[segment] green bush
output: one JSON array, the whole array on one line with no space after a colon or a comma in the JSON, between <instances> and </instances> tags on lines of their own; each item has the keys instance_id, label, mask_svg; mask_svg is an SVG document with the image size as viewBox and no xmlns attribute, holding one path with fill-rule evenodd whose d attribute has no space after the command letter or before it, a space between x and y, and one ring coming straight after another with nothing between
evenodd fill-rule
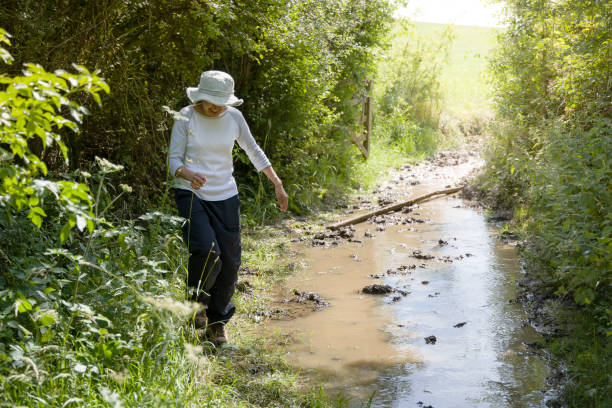
<instances>
[{"instance_id":1,"label":"green bush","mask_svg":"<svg viewBox=\"0 0 612 408\"><path fill-rule=\"evenodd\" d=\"M413 157L421 155L427 155L433 153L439 144L440 136L436 128L419 125L410 113L410 109L405 107L405 103L400 100L390 113L381 117L375 128L375 137L385 139L389 149L396 149L400 151L404 157Z\"/></svg>"},{"instance_id":2,"label":"green bush","mask_svg":"<svg viewBox=\"0 0 612 408\"><path fill-rule=\"evenodd\" d=\"M612 85L610 81L612 40L612 2L570 0L507 0L507 27L499 39L500 46L492 65L496 88L497 110L497 130L493 139L481 188L499 205L514 208L528 240L524 253L529 274L544 283L544 288L573 304L572 317L580 320L577 330L567 317L561 322L569 328L570 337L555 342L555 351L568 361L572 384L567 387L566 398L574 406L606 406L610 404L612 384L609 374L610 348L609 338L612 334L612 194L610 163L612 159Z\"/></svg>"},{"instance_id":3,"label":"green bush","mask_svg":"<svg viewBox=\"0 0 612 408\"><path fill-rule=\"evenodd\" d=\"M450 29L445 29L437 41L428 40L417 34L409 22L400 19L395 21L393 28L388 35L386 48L380 50L381 54L378 59L378 71L374 86L373 95L375 110L375 115L372 136L373 150L392 150L398 153L400 158L415 157L432 154L442 141L440 127L440 116L443 102L440 81L442 67L448 56L448 51L453 39ZM375 160L385 159L374 154Z\"/></svg>"},{"instance_id":4,"label":"green bush","mask_svg":"<svg viewBox=\"0 0 612 408\"><path fill-rule=\"evenodd\" d=\"M557 123L547 127L541 142L541 150L533 170L533 182L529 191L530 213L529 231L533 237L533 248L530 252L539 269L549 271L551 282L555 284L560 295L571 294L577 303L585 305L594 304L603 312L601 324L602 334L612 329L608 324L612 319L612 310L608 303L612 295L612 207L612 168L609 163L612 150L612 119L599 118L588 131L581 128L569 128L567 124ZM540 257L543 253L548 255L544 258Z\"/></svg>"},{"instance_id":5,"label":"green bush","mask_svg":"<svg viewBox=\"0 0 612 408\"><path fill-rule=\"evenodd\" d=\"M76 225L81 232L86 228L91 232L93 228L92 214L89 210L91 199L87 185L71 181L52 181L45 178L48 171L45 163L36 152L57 146L62 161L66 164L68 157L68 150L63 140L57 132L65 128L78 133L78 125L88 110L73 100L80 94L87 94L99 103L101 91L109 92L108 85L95 74L91 74L83 67L74 65L79 74L71 74L62 70L52 73L46 72L40 65L26 64L23 75L11 77L4 74L0 74L0 83L4 87L0 92L0 176L2 180L0 187L0 204L16 211L28 209L27 217L39 228L46 214L42 207L45 199L59 204L59 210L70 214L60 236L63 241ZM12 57L5 49L0 47L4 62L8 64L12 63ZM10 44L6 32L0 28L0 43Z\"/></svg>"},{"instance_id":6,"label":"green bush","mask_svg":"<svg viewBox=\"0 0 612 408\"><path fill-rule=\"evenodd\" d=\"M498 192L503 205L526 205L534 243L538 249L534 252L549 269L560 293L573 295L576 302L582 305L609 298L610 282L606 277L609 267L605 255L610 237L605 209L608 202L607 165L612 150L608 149L609 121L609 108L612 96L608 79L612 27L608 24L612 9L609 3L588 4L580 1L567 0L559 2L542 1L524 2L507 1L509 10L508 29L499 42L507 45L499 49L493 67L497 88L498 126L488 163L488 187Z\"/></svg>"},{"instance_id":7,"label":"green bush","mask_svg":"<svg viewBox=\"0 0 612 408\"><path fill-rule=\"evenodd\" d=\"M443 66L447 61L449 49L454 39L450 26L443 31L437 41L428 40L417 34L413 27L404 21L398 20L395 25L391 40L392 46L384 61L376 91L378 106L383 115L397 114L398 105L405 116L422 127L438 128L442 106L442 93L440 81Z\"/></svg>"},{"instance_id":8,"label":"green bush","mask_svg":"<svg viewBox=\"0 0 612 408\"><path fill-rule=\"evenodd\" d=\"M86 109L73 100L86 93L99 102L99 93L109 88L99 77L76 65L77 74L60 71L51 74L35 64L26 65L23 76L0 75L1 140L0 235L3 261L0 267L0 370L4 379L0 384L2 399L7 406L23 405L27 396L33 405L60 405L80 402L91 392L92 378L102 385L110 370L115 373L128 368L128 361L121 356L141 357L148 342L156 340L155 332L166 336L164 319L158 320L146 297L158 295L159 283L146 275L168 259L164 256L158 261L146 234L140 233L134 223L118 228L101 218L106 210L102 194L105 175L121 168L99 159L100 172L93 176L86 173L66 179L54 180L48 177L47 167L35 151L37 145L46 148L54 143L67 161L67 150L58 131L66 127L76 132ZM116 322L133 320L134 315L141 319L139 325L120 326ZM98 184L96 197L90 195L89 182ZM4 61L11 62L9 53L1 48ZM1 31L0 41L9 44L6 34ZM103 399L105 387L93 400ZM128 271L119 276L111 271ZM110 316L121 318L111 321Z\"/></svg>"}]
</instances>

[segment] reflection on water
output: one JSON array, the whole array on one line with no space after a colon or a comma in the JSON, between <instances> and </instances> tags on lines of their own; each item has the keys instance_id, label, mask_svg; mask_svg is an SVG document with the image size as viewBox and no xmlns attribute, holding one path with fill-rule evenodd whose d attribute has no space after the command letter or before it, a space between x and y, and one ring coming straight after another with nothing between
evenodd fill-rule
<instances>
[{"instance_id":1,"label":"reflection on water","mask_svg":"<svg viewBox=\"0 0 612 408\"><path fill-rule=\"evenodd\" d=\"M331 248L299 248L308 266L289 280L286 287L315 291L331 303L331 307L295 320L274 322L272 327L295 334L298 341L287 350L286 360L300 367L312 370L315 381L322 382L328 391L354 397L351 405L358 407L375 391L372 407L416 407L420 406L449 407L542 407L547 366L541 357L531 352L524 344L538 340L538 335L526 322L521 306L508 301L516 297L514 281L521 273L514 249L496 241L495 231L478 211L465 207L457 197L429 202L417 210L419 217L429 219L427 223L416 225L417 231L410 231L404 226L389 226L372 239L363 237L364 230L374 228L368 223L357 226L356 236L364 243L347 243ZM390 296L382 297L360 294L358 289L373 283L383 283L412 292L394 303ZM422 265L404 275L385 276L374 281L369 275L382 273L389 268L413 264ZM436 256L435 260L425 261L411 257L415 249ZM433 335L437 340L435 344L426 344L424 338ZM449 263L439 259L446 256L456 260ZM440 238L449 244L440 246ZM453 327L459 323L466 323L461 327Z\"/></svg>"}]
</instances>

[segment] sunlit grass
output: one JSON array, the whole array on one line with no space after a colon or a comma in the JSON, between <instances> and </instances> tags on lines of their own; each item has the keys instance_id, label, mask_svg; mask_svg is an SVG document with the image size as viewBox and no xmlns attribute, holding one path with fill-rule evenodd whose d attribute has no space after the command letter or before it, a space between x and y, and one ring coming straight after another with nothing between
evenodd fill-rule
<instances>
[{"instance_id":1,"label":"sunlit grass","mask_svg":"<svg viewBox=\"0 0 612 408\"><path fill-rule=\"evenodd\" d=\"M487 73L488 58L492 50L497 44L496 36L499 29L487 27L466 26L452 25L451 29L454 36L454 40L449 50L448 63L443 66L440 77L446 110L455 116L466 114L470 115L479 114L490 115L492 111L491 100L492 85ZM428 39L435 40L440 38L446 25L430 23L414 23L416 33Z\"/></svg>"}]
</instances>

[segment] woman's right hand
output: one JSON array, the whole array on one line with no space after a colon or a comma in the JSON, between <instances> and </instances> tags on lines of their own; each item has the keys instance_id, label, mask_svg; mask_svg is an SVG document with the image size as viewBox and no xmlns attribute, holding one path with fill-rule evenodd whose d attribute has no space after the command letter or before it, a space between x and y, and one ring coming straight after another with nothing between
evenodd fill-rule
<instances>
[{"instance_id":1,"label":"woman's right hand","mask_svg":"<svg viewBox=\"0 0 612 408\"><path fill-rule=\"evenodd\" d=\"M191 182L191 187L198 191L206 182L206 178L203 174L194 172L182 166L177 171L177 176L181 177Z\"/></svg>"},{"instance_id":2,"label":"woman's right hand","mask_svg":"<svg viewBox=\"0 0 612 408\"><path fill-rule=\"evenodd\" d=\"M191 177L189 180L191 181L191 185L194 189L199 190L205 183L206 185L206 177L203 175L199 173L191 172Z\"/></svg>"}]
</instances>

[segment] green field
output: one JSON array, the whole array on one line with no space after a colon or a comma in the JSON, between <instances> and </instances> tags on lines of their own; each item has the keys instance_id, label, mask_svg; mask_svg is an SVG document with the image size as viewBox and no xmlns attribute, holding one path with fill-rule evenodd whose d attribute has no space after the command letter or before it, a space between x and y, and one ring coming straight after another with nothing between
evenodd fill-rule
<instances>
[{"instance_id":1,"label":"green field","mask_svg":"<svg viewBox=\"0 0 612 408\"><path fill-rule=\"evenodd\" d=\"M385 89L385 84L391 82L397 74L396 61L404 59L406 45L413 55L418 55L426 60L420 65L438 71L442 101L441 111L455 117L480 115L490 116L492 111L491 84L487 73L488 59L497 43L497 34L500 29L485 27L448 25L429 23L404 23L397 21L391 31L389 41L389 47L382 52L383 56L379 64L378 84L375 88L375 94L378 98Z\"/></svg>"},{"instance_id":2,"label":"green field","mask_svg":"<svg viewBox=\"0 0 612 408\"><path fill-rule=\"evenodd\" d=\"M487 70L488 58L492 50L496 45L496 35L499 30L495 28L455 25L450 27L454 40L450 46L447 63L442 67L441 78L442 92L444 96L446 110L453 114L478 113L483 113L487 114L491 112L491 84L487 76ZM439 42L446 25L427 23L414 23L415 32L424 38Z\"/></svg>"}]
</instances>

